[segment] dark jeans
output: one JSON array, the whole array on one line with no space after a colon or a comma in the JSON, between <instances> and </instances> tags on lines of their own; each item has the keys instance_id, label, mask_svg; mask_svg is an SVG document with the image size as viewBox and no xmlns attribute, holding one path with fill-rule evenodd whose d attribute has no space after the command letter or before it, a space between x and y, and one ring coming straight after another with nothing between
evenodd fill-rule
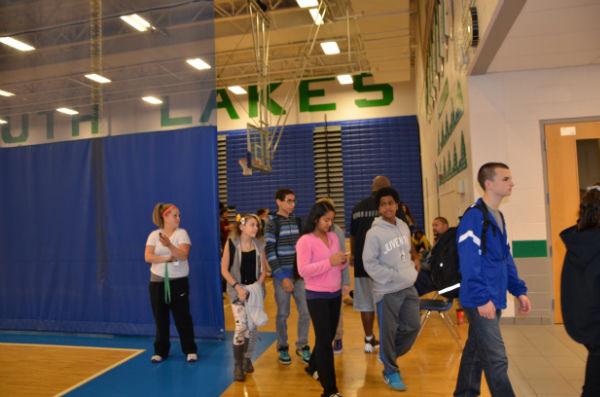
<instances>
[{"instance_id":1,"label":"dark jeans","mask_svg":"<svg viewBox=\"0 0 600 397\"><path fill-rule=\"evenodd\" d=\"M464 308L469 321L469 328L468 337L462 355L458 377L454 396L479 396L483 370L492 396L503 397L510 397L515 395L508 376L508 361L500 330L499 323L501 311L497 310L495 319L491 320L481 317L478 312L477 308Z\"/></svg>"},{"instance_id":2,"label":"dark jeans","mask_svg":"<svg viewBox=\"0 0 600 397\"><path fill-rule=\"evenodd\" d=\"M170 279L171 301L170 305L164 302L164 286L163 282L150 282L149 289L152 307L156 328L156 334L154 344L154 353L164 358L169 355L170 343L170 318L169 313L172 312L175 323L180 339L181 347L184 354L197 353L197 348L194 339L194 333L192 320L189 305L189 286L188 277L183 278Z\"/></svg>"},{"instance_id":3,"label":"dark jeans","mask_svg":"<svg viewBox=\"0 0 600 397\"><path fill-rule=\"evenodd\" d=\"M587 360L586 369L585 380L583 388L582 397L591 397L600 396L600 346L587 346L588 350L588 356Z\"/></svg>"},{"instance_id":4,"label":"dark jeans","mask_svg":"<svg viewBox=\"0 0 600 397\"><path fill-rule=\"evenodd\" d=\"M341 304L341 296L328 299L307 299L307 304L315 333L315 345L309 363L309 369L312 371L316 370L319 376L319 380L324 390L324 395L330 395L338 392L336 381L332 343L334 339L340 314Z\"/></svg>"}]
</instances>

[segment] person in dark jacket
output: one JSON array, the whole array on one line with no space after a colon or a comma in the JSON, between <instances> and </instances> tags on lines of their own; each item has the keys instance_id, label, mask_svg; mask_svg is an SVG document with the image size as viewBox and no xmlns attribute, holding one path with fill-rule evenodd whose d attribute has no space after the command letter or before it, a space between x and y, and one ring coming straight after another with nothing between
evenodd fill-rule
<instances>
[{"instance_id":1,"label":"person in dark jacket","mask_svg":"<svg viewBox=\"0 0 600 397\"><path fill-rule=\"evenodd\" d=\"M581 200L579 218L577 224L562 231L560 235L567 249L562 272L561 283L561 299L562 313L565 327L569 335L576 341L585 345L589 352L586 367L585 380L582 393L582 397L600 396L600 181L593 186L587 188L587 192Z\"/></svg>"}]
</instances>

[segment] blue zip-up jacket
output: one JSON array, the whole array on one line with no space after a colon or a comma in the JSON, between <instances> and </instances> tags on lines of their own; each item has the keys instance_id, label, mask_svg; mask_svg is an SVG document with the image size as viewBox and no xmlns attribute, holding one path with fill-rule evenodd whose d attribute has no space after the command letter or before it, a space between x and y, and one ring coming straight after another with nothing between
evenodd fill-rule
<instances>
[{"instance_id":1,"label":"blue zip-up jacket","mask_svg":"<svg viewBox=\"0 0 600 397\"><path fill-rule=\"evenodd\" d=\"M486 255L481 254L481 240L484 218L483 212L476 208L474 204L466 211L459 224L457 232L459 267L461 274L461 286L459 294L460 300L463 307L474 308L485 304L491 300L497 309L506 309L506 291L517 297L527 293L527 289L523 280L519 279L517 271L510 249L506 229L502 232L491 212L488 214L489 224L486 234ZM486 205L481 198L476 203L482 206Z\"/></svg>"}]
</instances>

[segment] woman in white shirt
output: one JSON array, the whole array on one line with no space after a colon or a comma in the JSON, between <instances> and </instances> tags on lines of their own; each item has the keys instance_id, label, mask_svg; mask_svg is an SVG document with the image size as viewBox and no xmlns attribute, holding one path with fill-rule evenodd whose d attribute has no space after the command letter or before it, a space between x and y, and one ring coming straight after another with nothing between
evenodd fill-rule
<instances>
[{"instance_id":1,"label":"woman in white shirt","mask_svg":"<svg viewBox=\"0 0 600 397\"><path fill-rule=\"evenodd\" d=\"M153 213L153 223L160 228L150 233L146 244L145 255L145 261L151 265L150 270L151 275L149 288L151 301L156 327L156 334L154 344L154 354L150 360L154 363L159 363L168 357L170 346L170 320L169 313L172 313L179 336L182 350L188 362L193 362L197 360L197 348L194 338L193 324L189 306L189 284L188 280L189 268L188 259L191 243L187 232L179 227L180 221L180 211L174 204L166 203L158 203L155 207Z\"/></svg>"}]
</instances>

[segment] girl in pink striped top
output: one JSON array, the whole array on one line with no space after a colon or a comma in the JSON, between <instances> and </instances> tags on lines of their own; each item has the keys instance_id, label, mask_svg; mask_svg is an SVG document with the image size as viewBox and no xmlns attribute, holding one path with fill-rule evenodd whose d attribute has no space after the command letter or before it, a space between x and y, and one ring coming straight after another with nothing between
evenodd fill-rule
<instances>
[{"instance_id":1,"label":"girl in pink striped top","mask_svg":"<svg viewBox=\"0 0 600 397\"><path fill-rule=\"evenodd\" d=\"M340 397L336 382L332 343L334 339L340 313L341 301L341 272L347 265L347 255L340 250L338 238L334 232L330 232L335 214L334 208L327 202L319 202L312 207L307 220L303 236L298 240L296 247L298 271L305 280L307 305L311 318L315 334L315 345L306 371L315 378L318 378L324 390L322 396L327 397Z\"/></svg>"}]
</instances>

